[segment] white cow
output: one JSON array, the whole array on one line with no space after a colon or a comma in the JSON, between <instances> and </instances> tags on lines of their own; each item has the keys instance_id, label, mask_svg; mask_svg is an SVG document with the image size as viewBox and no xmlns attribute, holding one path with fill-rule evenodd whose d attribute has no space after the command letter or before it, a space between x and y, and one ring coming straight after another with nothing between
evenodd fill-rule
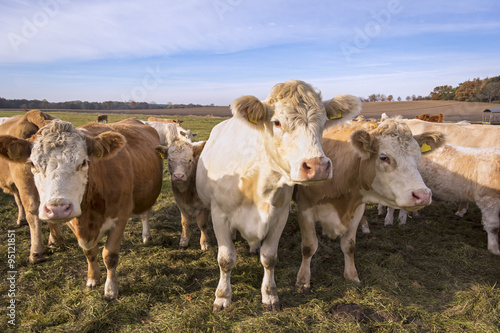
<instances>
[{"instance_id":1,"label":"white cow","mask_svg":"<svg viewBox=\"0 0 500 333\"><path fill-rule=\"evenodd\" d=\"M445 201L475 202L481 211L483 226L488 235L488 250L494 254L500 255L498 236L500 225L500 148L473 148L447 145L433 152L422 159L419 165L419 170L426 184L432 191L435 197ZM400 224L404 224L401 220L406 221L405 210L400 210ZM388 215L394 213L388 210ZM386 226L388 220L386 216Z\"/></svg>"},{"instance_id":2,"label":"white cow","mask_svg":"<svg viewBox=\"0 0 500 333\"><path fill-rule=\"evenodd\" d=\"M163 145L170 146L174 141L180 140L192 143L192 139L198 134L194 133L190 130L187 130L181 127L179 124L154 121L141 121L141 122L154 128L158 133L160 137L160 144Z\"/></svg>"},{"instance_id":3,"label":"white cow","mask_svg":"<svg viewBox=\"0 0 500 333\"><path fill-rule=\"evenodd\" d=\"M478 148L500 148L500 127L495 125L483 125L471 124L467 122L451 123L437 123L424 121L417 119L411 119L409 120L404 120L410 128L414 134L419 134L426 131L439 131L445 134L447 143L459 146ZM468 202L461 202L459 207L455 215L462 217L468 212ZM385 225L391 225L393 222L393 216L394 210L389 210L385 218ZM407 216L406 212L400 212L398 220L400 224L405 224ZM368 228L367 224L365 227Z\"/></svg>"},{"instance_id":4,"label":"white cow","mask_svg":"<svg viewBox=\"0 0 500 333\"><path fill-rule=\"evenodd\" d=\"M218 244L218 261L221 273L213 309L215 313L231 305L231 294L230 275L236 261L236 251L232 239L233 231L237 230L254 250L261 242L260 259L265 270L261 290L263 304L271 309L279 309L279 301L274 276L274 269L277 259L278 242L287 220L294 185L326 180L332 176L331 160L324 155L321 145L321 135L328 116L335 119L332 124L341 122L358 114L360 110L360 100L350 95L343 95L323 103L320 94L303 81L292 80L274 86L266 100L262 101L252 96L244 96L237 99L231 105L233 117L217 125L212 131L198 162L196 185L201 200L211 211L213 226Z\"/></svg>"}]
</instances>

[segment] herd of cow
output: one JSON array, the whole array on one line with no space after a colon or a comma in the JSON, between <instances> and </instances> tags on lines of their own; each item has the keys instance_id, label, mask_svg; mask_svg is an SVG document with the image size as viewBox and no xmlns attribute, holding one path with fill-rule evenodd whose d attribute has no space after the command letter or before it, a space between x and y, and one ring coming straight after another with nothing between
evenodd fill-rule
<instances>
[{"instance_id":1,"label":"herd of cow","mask_svg":"<svg viewBox=\"0 0 500 333\"><path fill-rule=\"evenodd\" d=\"M217 241L220 277L213 309L217 313L231 304L230 275L237 259L233 240L237 231L249 244L251 252L259 252L264 271L261 291L263 304L270 309L280 308L274 276L279 239L287 221L292 199L297 203L301 237L302 263L295 283L299 289L310 289L310 262L318 247L314 223L320 222L324 234L332 238L339 236L345 263L344 275L347 280L360 282L353 258L359 222L368 231L364 210L367 202L407 211L416 211L430 204L433 196L443 200L476 203L481 210L483 226L488 235L488 250L500 256L498 241L500 201L500 131L495 126L428 122L420 120L388 119L379 122L353 120L362 111L359 99L350 95L340 95L324 102L320 93L304 82L293 80L274 86L269 96L262 101L253 96L239 97L231 105L233 116L214 127L207 141L192 143L193 134L176 123L165 123L158 119L143 121L132 118L115 123L90 123L79 128L37 110L7 119L0 127L0 185L4 191L13 194L19 210L18 224L28 221L31 236L30 263L45 261L40 221L46 221L50 228L48 247L58 247L62 242L60 226L64 221L71 228L88 261L87 287L94 288L100 283L100 272L97 261L98 242L107 235L102 255L107 271L104 294L109 300L118 297L117 267L120 247L127 220L131 214L141 214L144 243L151 239L148 221L149 213L162 188L163 158L167 159L173 194L181 213L182 231L180 247L188 247L190 222L194 217L201 231L200 247L205 251L209 245L207 230L210 218Z\"/></svg>"}]
</instances>

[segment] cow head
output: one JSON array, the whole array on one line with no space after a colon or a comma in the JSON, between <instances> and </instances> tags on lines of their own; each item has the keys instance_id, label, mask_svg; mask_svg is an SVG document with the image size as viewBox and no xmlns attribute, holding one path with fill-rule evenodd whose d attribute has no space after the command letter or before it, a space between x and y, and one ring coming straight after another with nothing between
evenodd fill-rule
<instances>
[{"instance_id":1,"label":"cow head","mask_svg":"<svg viewBox=\"0 0 500 333\"><path fill-rule=\"evenodd\" d=\"M14 161L31 163L31 168L40 198L39 219L60 222L65 222L81 214L81 202L86 189L88 178L89 163L112 157L126 142L124 137L120 134L112 132L104 132L95 137L91 137L84 132L76 129L70 123L59 121L54 121L40 130L35 139L34 144L28 141L7 136L0 136L0 154Z\"/></svg>"},{"instance_id":2,"label":"cow head","mask_svg":"<svg viewBox=\"0 0 500 333\"><path fill-rule=\"evenodd\" d=\"M378 203L398 209L417 210L431 203L432 199L432 192L424 183L418 169L418 165L422 154L429 152L445 144L444 135L438 132L428 132L413 136L408 126L403 122L389 118L373 130L366 131L362 130L355 131L351 136L351 143L357 151L365 167L360 169L366 171L364 175L359 175L363 180L364 187L362 191L365 201Z\"/></svg>"},{"instance_id":3,"label":"cow head","mask_svg":"<svg viewBox=\"0 0 500 333\"><path fill-rule=\"evenodd\" d=\"M183 141L191 143L194 137L198 135L198 133L194 133L190 130L186 130L180 126L181 125L176 124L176 127L179 139Z\"/></svg>"},{"instance_id":4,"label":"cow head","mask_svg":"<svg viewBox=\"0 0 500 333\"><path fill-rule=\"evenodd\" d=\"M341 123L357 115L360 110L360 103L358 98L348 95L339 96L325 103L321 99L321 94L304 82L295 80L275 85L267 99L263 102L253 96L244 96L235 100L231 106L233 115L243 120L249 126L253 126L260 131L263 147L269 157L274 169L282 175L288 184L305 183L316 181L322 181L332 177L332 167L330 159L324 155L321 144L322 133L328 118L334 123Z\"/></svg>"},{"instance_id":5,"label":"cow head","mask_svg":"<svg viewBox=\"0 0 500 333\"><path fill-rule=\"evenodd\" d=\"M168 160L168 166L171 178L171 182L178 183L184 183L193 178L196 171L197 162L205 145L206 141L198 142L192 144L182 141L175 141L170 147L160 146L156 146L156 152L163 158Z\"/></svg>"}]
</instances>

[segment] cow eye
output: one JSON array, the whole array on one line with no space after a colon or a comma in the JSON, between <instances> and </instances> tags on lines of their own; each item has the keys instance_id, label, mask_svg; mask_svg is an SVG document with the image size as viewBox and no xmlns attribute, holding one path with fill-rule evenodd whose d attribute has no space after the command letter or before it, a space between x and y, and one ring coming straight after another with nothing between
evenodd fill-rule
<instances>
[{"instance_id":1,"label":"cow eye","mask_svg":"<svg viewBox=\"0 0 500 333\"><path fill-rule=\"evenodd\" d=\"M38 168L35 166L33 162L29 162L29 163L31 167L31 171L33 174L38 172Z\"/></svg>"},{"instance_id":2,"label":"cow eye","mask_svg":"<svg viewBox=\"0 0 500 333\"><path fill-rule=\"evenodd\" d=\"M380 155L379 158L382 161L386 163L390 164L390 158L388 156L384 155Z\"/></svg>"},{"instance_id":3,"label":"cow eye","mask_svg":"<svg viewBox=\"0 0 500 333\"><path fill-rule=\"evenodd\" d=\"M85 159L84 159L81 164L77 169L77 171L81 170L81 169L86 167L88 165L88 161Z\"/></svg>"},{"instance_id":4,"label":"cow eye","mask_svg":"<svg viewBox=\"0 0 500 333\"><path fill-rule=\"evenodd\" d=\"M274 120L273 122L275 127L280 128L281 128L281 124L279 120Z\"/></svg>"}]
</instances>

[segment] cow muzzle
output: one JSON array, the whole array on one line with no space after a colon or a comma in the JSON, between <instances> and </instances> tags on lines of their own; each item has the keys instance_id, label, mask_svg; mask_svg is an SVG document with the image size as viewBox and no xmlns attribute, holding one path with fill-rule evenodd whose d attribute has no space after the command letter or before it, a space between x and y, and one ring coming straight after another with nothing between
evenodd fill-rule
<instances>
[{"instance_id":1,"label":"cow muzzle","mask_svg":"<svg viewBox=\"0 0 500 333\"><path fill-rule=\"evenodd\" d=\"M313 181L322 181L330 179L332 176L332 164L330 159L325 157L318 158L309 159L302 161L299 171L299 179L306 182Z\"/></svg>"},{"instance_id":2,"label":"cow muzzle","mask_svg":"<svg viewBox=\"0 0 500 333\"><path fill-rule=\"evenodd\" d=\"M57 201L52 201L46 204L41 207L40 212L40 219L44 220L57 221L59 220L66 221L74 217L75 217L75 213L74 206L71 202L67 201L55 200Z\"/></svg>"},{"instance_id":3,"label":"cow muzzle","mask_svg":"<svg viewBox=\"0 0 500 333\"><path fill-rule=\"evenodd\" d=\"M423 189L419 189L411 192L411 206L404 208L409 211L417 210L432 203L432 193L430 189L425 188Z\"/></svg>"}]
</instances>

